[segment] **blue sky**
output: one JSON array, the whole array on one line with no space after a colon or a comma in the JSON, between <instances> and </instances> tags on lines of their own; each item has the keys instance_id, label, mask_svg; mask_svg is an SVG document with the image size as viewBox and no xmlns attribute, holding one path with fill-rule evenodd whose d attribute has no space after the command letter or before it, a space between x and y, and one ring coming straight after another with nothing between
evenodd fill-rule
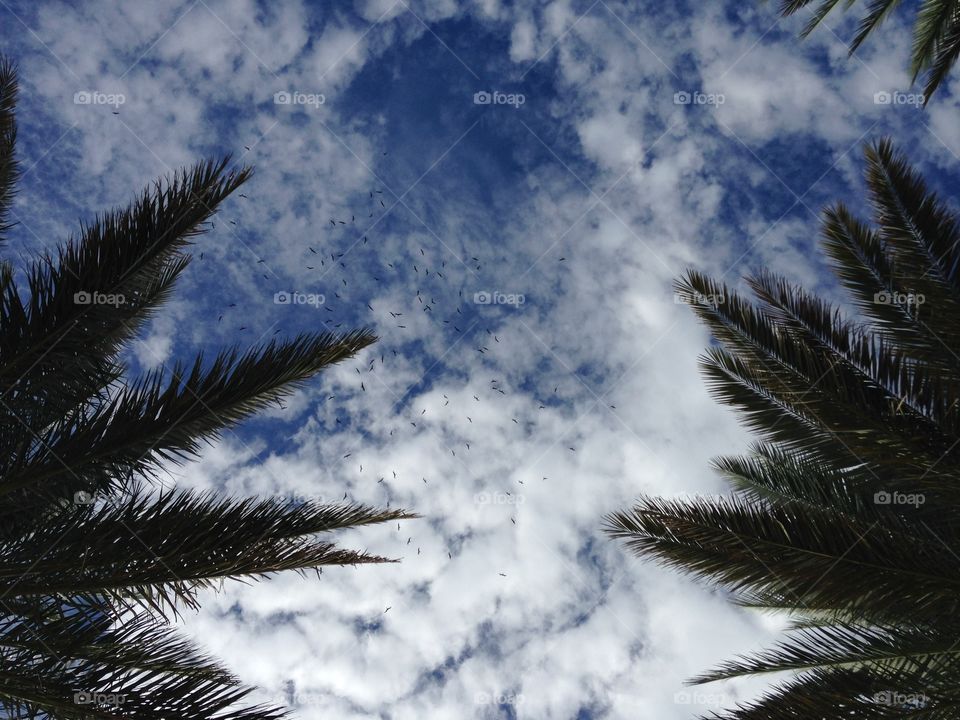
<instances>
[{"instance_id":1,"label":"blue sky","mask_svg":"<svg viewBox=\"0 0 960 720\"><path fill-rule=\"evenodd\" d=\"M840 199L863 212L862 143L889 133L940 189L955 183L960 143L954 79L927 108L875 104L876 92L909 92L907 19L897 16L853 59L845 57L855 15L835 17L803 43L796 36L805 18L779 22L770 3L395 1L257 3L252 0L64 3L0 0L4 49L21 65L20 154L25 169L11 251L26 258L65 239L96 211L122 205L153 179L202 158L225 155L257 168L253 179L221 209L169 307L149 325L129 356L134 370L159 369L195 353L306 330L370 325L382 339L364 354L325 373L287 403L227 434L195 464L171 470L166 482L224 492L401 505L422 513L422 520L348 534L344 544L404 559L398 566L325 571L322 581L283 576L251 587L229 583L183 626L269 699L294 705L302 718L685 718L749 696L762 685L754 680L688 690L682 680L736 652L746 652L772 638L779 621L733 610L721 596L634 558L600 533L602 517L643 493L722 492L708 459L747 448L749 436L704 390L695 362L709 338L672 294L671 281L689 266L728 281L765 266L821 293L836 292L816 251L818 212ZM281 292L324 298L314 306L273 302ZM278 91L324 98L308 104L276 104ZM75 103L76 93L123 96L122 103ZM475 93L495 91L523 102L476 104ZM678 92L713 100L678 105ZM481 292L510 303L475 301Z\"/></svg>"}]
</instances>

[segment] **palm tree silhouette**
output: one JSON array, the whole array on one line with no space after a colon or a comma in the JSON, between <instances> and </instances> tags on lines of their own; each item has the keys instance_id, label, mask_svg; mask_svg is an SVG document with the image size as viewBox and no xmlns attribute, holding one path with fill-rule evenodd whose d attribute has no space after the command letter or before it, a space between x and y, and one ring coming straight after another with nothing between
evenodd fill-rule
<instances>
[{"instance_id":1,"label":"palm tree silhouette","mask_svg":"<svg viewBox=\"0 0 960 720\"><path fill-rule=\"evenodd\" d=\"M960 52L960 7L952 0L926 0L914 4L917 17L914 26L910 70L913 83L924 73L924 105L932 97L952 69ZM862 44L901 4L900 0L868 0L866 13L860 21L855 35L849 46L849 52L852 57ZM801 34L804 38L818 27L835 7L841 4L838 0L779 0L779 11L782 16L789 16L815 3L820 2ZM855 0L846 0L842 3L844 11L855 4Z\"/></svg>"},{"instance_id":2,"label":"palm tree silhouette","mask_svg":"<svg viewBox=\"0 0 960 720\"><path fill-rule=\"evenodd\" d=\"M792 671L795 676L761 699L715 717L753 720L778 718L960 718L960 625L956 619L960 592L960 314L960 258L958 220L886 139L866 148L867 179L877 227L859 221L840 203L825 211L822 240L837 277L862 317L849 317L838 308L765 271L748 280L757 304L694 271L676 285L719 342L702 356L702 367L714 396L740 411L747 427L762 437L749 456L720 458L715 464L736 490L730 498L679 500L644 497L631 509L609 515L606 529L636 552L728 589L746 607L787 612L794 622L785 639L773 649L728 662L692 681L705 682L753 673Z\"/></svg>"},{"instance_id":3,"label":"palm tree silhouette","mask_svg":"<svg viewBox=\"0 0 960 720\"><path fill-rule=\"evenodd\" d=\"M200 592L228 578L259 579L283 570L320 572L322 566L388 562L386 558L338 547L328 539L331 531L411 517L407 512L351 504L287 503L280 499L230 498L182 490L152 492L151 484L165 462L195 458L202 443L286 395L327 366L350 357L377 340L370 331L306 334L240 351L235 348L129 380L120 353L170 295L175 281L191 260L185 250L222 201L250 177L250 168L229 169L227 160L203 162L141 193L130 207L100 215L52 256L41 257L25 269L25 283L17 284L10 262L0 264L0 647L0 715L13 718L276 718L283 713L278 707L236 705L252 690L168 626L181 607L199 608ZM15 155L17 78L12 62L0 59L0 246L13 224L11 205L19 170Z\"/></svg>"}]
</instances>

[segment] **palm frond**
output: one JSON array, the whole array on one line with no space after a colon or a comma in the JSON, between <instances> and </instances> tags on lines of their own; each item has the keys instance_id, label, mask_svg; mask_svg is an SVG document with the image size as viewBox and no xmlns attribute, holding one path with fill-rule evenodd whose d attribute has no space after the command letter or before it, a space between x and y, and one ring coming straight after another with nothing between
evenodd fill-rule
<instances>
[{"instance_id":1,"label":"palm frond","mask_svg":"<svg viewBox=\"0 0 960 720\"><path fill-rule=\"evenodd\" d=\"M196 592L223 578L261 578L283 570L316 570L323 566L390 562L386 558L336 547L335 543L313 537L339 529L415 517L402 509L380 510L360 505L324 505L311 502L293 506L276 498L231 500L183 491L173 491L154 498L144 493L134 493L111 504L67 506L28 536L0 543L0 598L13 593L22 598L50 595L66 598L93 593L139 602L158 612L176 608L178 601L197 608ZM117 547L125 547L124 554L117 554Z\"/></svg>"},{"instance_id":2,"label":"palm frond","mask_svg":"<svg viewBox=\"0 0 960 720\"><path fill-rule=\"evenodd\" d=\"M55 262L50 256L36 260L28 271L26 299L12 283L6 286L0 300L0 394L5 424L19 418L37 432L52 418L69 411L117 379L121 371L116 367L117 352L168 297L173 283L190 261L181 251L205 228L201 225L215 212L216 207L252 174L249 168L229 170L229 158L215 162L204 162L175 174L170 180L144 192L129 208L99 215L79 236L60 247Z\"/></svg>"},{"instance_id":3,"label":"palm frond","mask_svg":"<svg viewBox=\"0 0 960 720\"><path fill-rule=\"evenodd\" d=\"M11 206L20 172L15 153L17 128L15 117L15 111L18 88L16 67L10 59L0 57L0 250L6 242L6 233L13 225L10 219Z\"/></svg>"},{"instance_id":4,"label":"palm frond","mask_svg":"<svg viewBox=\"0 0 960 720\"><path fill-rule=\"evenodd\" d=\"M773 648L728 662L692 681L704 682L757 673L790 672L793 677L759 700L710 717L727 720L960 717L960 627L956 621L960 591L960 536L955 519L960 487L960 221L887 139L866 148L866 178L877 226L866 225L839 203L824 213L823 246L858 313L850 319L835 306L766 271L747 279L757 304L700 274L691 271L676 284L717 340L700 361L709 387L720 401L736 409L749 429L761 437L749 456L718 458L714 466L729 479L736 493L730 498L677 501L642 497L632 509L608 515L606 531L637 553L726 589L741 607L785 614L794 621L785 639ZM875 0L860 30L864 35L877 26L897 4ZM797 0L782 7L793 12L809 2Z\"/></svg>"},{"instance_id":5,"label":"palm frond","mask_svg":"<svg viewBox=\"0 0 960 720\"><path fill-rule=\"evenodd\" d=\"M870 618L897 618L906 613L915 618L928 618L957 610L960 585L960 561L930 530L911 526L900 516L875 505L871 514L854 517L823 508L783 503L775 506L756 505L735 497L727 499L700 498L687 502L642 497L631 510L614 513L607 518L607 531L613 538L621 538L636 555L656 557L661 563L723 586L736 594L747 591L751 600L770 607L818 609L844 607Z\"/></svg>"},{"instance_id":6,"label":"palm frond","mask_svg":"<svg viewBox=\"0 0 960 720\"><path fill-rule=\"evenodd\" d=\"M924 105L932 97L952 68L960 52L960 6L956 0L920 0L908 4L916 14L913 33L910 67L914 83L925 70L927 75L924 85ZM866 13L860 20L855 34L849 45L849 54L853 55L861 46L903 3L899 0L866 0ZM842 3L838 0L821 0L801 32L801 37L806 37L823 22L829 13ZM782 17L790 16L813 4L817 0L781 0L778 11ZM842 10L847 10L856 4L856 0L845 0Z\"/></svg>"},{"instance_id":7,"label":"palm frond","mask_svg":"<svg viewBox=\"0 0 960 720\"><path fill-rule=\"evenodd\" d=\"M198 454L201 441L216 438L222 430L235 424L271 403L284 397L325 367L351 357L377 339L371 332L364 330L335 334L301 335L289 341L274 341L241 354L236 350L221 352L207 368L201 353L189 369L178 363L169 371L158 370L128 385L98 407L70 413L32 439L0 474L0 509L9 508L9 514L20 513L34 501L44 507L53 499L70 499L78 490L93 493L117 490L122 479L134 473L149 477L166 461L179 461Z\"/></svg>"}]
</instances>

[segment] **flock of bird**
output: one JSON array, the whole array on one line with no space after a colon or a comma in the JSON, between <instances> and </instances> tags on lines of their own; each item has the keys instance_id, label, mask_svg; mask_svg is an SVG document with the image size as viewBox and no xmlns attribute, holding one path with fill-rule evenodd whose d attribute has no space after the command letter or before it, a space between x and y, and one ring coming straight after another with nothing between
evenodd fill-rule
<instances>
[{"instance_id":1,"label":"flock of bird","mask_svg":"<svg viewBox=\"0 0 960 720\"><path fill-rule=\"evenodd\" d=\"M329 330L336 330L346 325L344 320L336 321L328 315L337 313L341 306L350 309L362 307L374 315L374 327L379 335L394 335L383 332L383 326L390 325L397 331L410 331L410 315L418 310L454 333L480 339L471 350L488 358L496 345L501 343L501 337L490 328L482 326L470 294L465 295L462 283L454 289L454 278L459 274L469 273L478 279L485 263L475 255L453 261L442 260L438 265L431 262L432 252L419 245L408 262L382 262L370 242L370 232L393 209L384 202L384 192L380 189L368 189L367 194L368 207L361 213L360 224L357 213L329 218L327 249L321 252L314 241L303 246L303 267L318 274L313 283L336 287L331 298L324 294L322 308L325 314L320 322ZM370 302L356 302L346 296L352 288L347 278L348 272L355 285L362 285L355 280L365 272L376 288L385 289L398 280L402 282L404 272L415 282L410 307L377 310ZM360 392L368 391L363 375L374 372L377 359L383 366L386 353L373 353L363 371L356 367ZM219 325L234 312L238 315L236 331L248 330L242 309L238 310L238 303L229 303L216 319ZM488 394L494 397L508 394L501 381L495 378L489 381ZM372 262L359 261L357 250L373 250ZM417 422L426 415L428 409L422 407L415 419L406 419L413 428L418 428ZM364 319L351 316L346 328L367 324ZM240 230L239 221L229 218L228 223L236 234ZM547 401L539 401L537 410L542 411L548 408ZM470 425L474 423L468 409L463 416ZM366 230L359 230L363 220L372 221ZM482 403L480 395L472 394L474 403ZM210 230L217 228L214 220L207 222ZM514 424L521 425L519 417L509 417ZM397 336L388 338L402 342L408 338ZM264 280L271 280L270 274L260 272ZM450 404L450 398L444 394L444 407ZM464 441L466 451L470 451L472 442ZM333 250L340 242L346 245L339 251ZM258 258L256 265L265 265L265 258ZM342 425L343 421L337 415L334 425ZM248 201L248 195L238 193L239 198ZM336 400L336 395L330 395L323 400ZM288 407L278 400L279 407L284 410ZM453 457L457 456L456 450L448 447ZM376 483L383 484L386 478L380 477ZM554 386L553 395L557 394L560 386ZM568 446L569 452L576 452L576 447ZM352 453L346 453L341 460L351 457ZM398 350L392 349L392 356L398 356ZM452 553L447 549L448 559L453 559ZM566 262L567 257L561 257L557 262ZM413 538L408 536L406 544L410 545ZM275 273L273 280L279 282L280 278ZM393 471L393 479L398 480L397 472ZM516 519L510 516L511 523L516 525ZM417 546L417 555L421 555L421 548ZM397 401L398 407L406 398Z\"/></svg>"}]
</instances>

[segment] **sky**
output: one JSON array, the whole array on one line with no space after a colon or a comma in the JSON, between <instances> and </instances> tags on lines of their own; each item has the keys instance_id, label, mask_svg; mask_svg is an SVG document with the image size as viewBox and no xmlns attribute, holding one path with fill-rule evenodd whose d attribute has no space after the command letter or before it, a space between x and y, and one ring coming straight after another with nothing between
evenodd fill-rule
<instances>
[{"instance_id":1,"label":"sky","mask_svg":"<svg viewBox=\"0 0 960 720\"><path fill-rule=\"evenodd\" d=\"M651 718L681 720L751 698L766 682L755 679L690 688L683 680L729 657L769 645L783 621L733 608L723 594L633 556L602 532L604 514L628 507L638 495L719 494L726 490L709 459L746 450L751 439L732 414L707 395L696 361L711 339L673 292L672 281L690 267L739 287L742 277L765 267L832 299L838 291L817 248L820 211L841 200L866 217L861 173L863 143L889 134L941 191L956 183L960 149L955 77L921 110L908 80L909 16L896 15L851 59L846 52L858 15L833 16L804 42L796 37L807 18L777 19L775 3L376 0L347 2L216 0L62 3L43 0L0 0L1 48L20 64L19 153L24 170L9 251L23 261L66 240L99 211L126 205L142 187L200 159L225 156L256 168L252 180L222 206L171 300L130 349L131 373L160 369L197 354L306 331L371 327L381 340L352 360L327 370L286 402L227 432L194 463L170 469L165 484L220 492L409 508L422 518L341 534L341 544L400 559L400 564L326 569L321 579L288 574L250 585L229 581L180 626L259 691L253 698L289 706L301 718Z\"/></svg>"}]
</instances>

